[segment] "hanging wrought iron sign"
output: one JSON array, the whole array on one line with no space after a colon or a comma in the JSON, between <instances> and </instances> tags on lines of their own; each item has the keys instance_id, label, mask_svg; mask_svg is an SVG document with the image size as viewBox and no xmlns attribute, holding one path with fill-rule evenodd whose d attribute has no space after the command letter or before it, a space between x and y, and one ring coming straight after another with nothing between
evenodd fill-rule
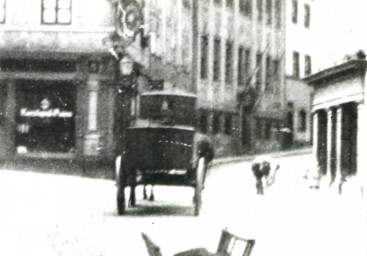
<instances>
[{"instance_id":1,"label":"hanging wrought iron sign","mask_svg":"<svg viewBox=\"0 0 367 256\"><path fill-rule=\"evenodd\" d=\"M143 21L143 16L142 11L140 5L137 1L133 0L119 0L117 7L117 33L124 39L135 39L135 37L139 31Z\"/></svg>"}]
</instances>

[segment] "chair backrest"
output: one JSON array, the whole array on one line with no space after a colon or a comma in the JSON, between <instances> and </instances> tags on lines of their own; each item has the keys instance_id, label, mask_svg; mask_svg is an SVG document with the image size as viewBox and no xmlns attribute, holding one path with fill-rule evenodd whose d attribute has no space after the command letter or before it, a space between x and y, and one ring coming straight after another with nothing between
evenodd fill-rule
<instances>
[{"instance_id":1,"label":"chair backrest","mask_svg":"<svg viewBox=\"0 0 367 256\"><path fill-rule=\"evenodd\" d=\"M245 239L237 236L229 232L228 230L224 229L222 232L217 251L217 255L230 256L249 256L255 243L255 240L251 239Z\"/></svg>"},{"instance_id":2,"label":"chair backrest","mask_svg":"<svg viewBox=\"0 0 367 256\"><path fill-rule=\"evenodd\" d=\"M160 251L160 247L159 247L155 244L152 241L146 234L142 233L142 236L147 248L149 256L162 256L162 255Z\"/></svg>"}]
</instances>

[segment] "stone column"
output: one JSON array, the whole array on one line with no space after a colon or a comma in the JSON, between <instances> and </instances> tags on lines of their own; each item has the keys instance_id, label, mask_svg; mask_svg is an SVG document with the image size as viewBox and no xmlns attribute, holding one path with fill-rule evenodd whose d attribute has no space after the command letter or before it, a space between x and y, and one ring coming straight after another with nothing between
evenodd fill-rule
<instances>
[{"instance_id":1,"label":"stone column","mask_svg":"<svg viewBox=\"0 0 367 256\"><path fill-rule=\"evenodd\" d=\"M342 148L342 112L343 108L344 107L340 106L337 108L336 125L336 172L335 179L332 185L333 189L338 191L340 195L341 193L340 187L341 177L341 163L342 163L341 159L342 155L341 156Z\"/></svg>"},{"instance_id":2,"label":"stone column","mask_svg":"<svg viewBox=\"0 0 367 256\"><path fill-rule=\"evenodd\" d=\"M332 181L331 166L331 162L332 144L332 119L333 111L330 107L328 110L327 108L327 164L325 181L325 185L330 186L330 185Z\"/></svg>"},{"instance_id":3,"label":"stone column","mask_svg":"<svg viewBox=\"0 0 367 256\"><path fill-rule=\"evenodd\" d=\"M313 158L316 162L317 161L318 143L318 114L319 113L315 112L313 114Z\"/></svg>"}]
</instances>

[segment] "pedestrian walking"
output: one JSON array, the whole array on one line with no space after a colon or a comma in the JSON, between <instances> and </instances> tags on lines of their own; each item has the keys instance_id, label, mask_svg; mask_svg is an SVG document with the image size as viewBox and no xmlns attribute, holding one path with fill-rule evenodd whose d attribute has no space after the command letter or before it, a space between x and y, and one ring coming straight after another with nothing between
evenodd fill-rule
<instances>
[{"instance_id":1,"label":"pedestrian walking","mask_svg":"<svg viewBox=\"0 0 367 256\"><path fill-rule=\"evenodd\" d=\"M275 179L277 171L278 170L280 166L273 158L266 156L257 156L252 162L252 171L256 179L256 190L258 195L264 195L264 186L268 187L274 184Z\"/></svg>"}]
</instances>

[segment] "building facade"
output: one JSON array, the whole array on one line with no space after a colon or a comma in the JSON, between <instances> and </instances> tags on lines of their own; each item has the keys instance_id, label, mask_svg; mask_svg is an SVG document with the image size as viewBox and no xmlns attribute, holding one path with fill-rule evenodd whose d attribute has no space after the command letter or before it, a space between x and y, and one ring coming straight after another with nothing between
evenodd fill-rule
<instances>
[{"instance_id":1,"label":"building facade","mask_svg":"<svg viewBox=\"0 0 367 256\"><path fill-rule=\"evenodd\" d=\"M133 41L116 52L116 45L113 38L116 33L120 0L99 0L91 2L84 0L1 0L0 5L0 85L1 92L0 119L0 159L27 158L55 158L68 159L89 158L114 159L123 142L124 130L139 114L139 93L151 90L166 90L192 92L198 95L197 125L200 131L210 137L217 147L218 155L234 154L260 148L264 145L277 146L274 129L280 126L284 113L284 12L285 8L282 0L257 1L253 0L221 0L195 1L191 0L165 1L151 0L137 1L141 6L143 23ZM132 73L126 76L122 74L121 63L115 57L122 52L133 63Z\"/></svg>"},{"instance_id":2,"label":"building facade","mask_svg":"<svg viewBox=\"0 0 367 256\"><path fill-rule=\"evenodd\" d=\"M366 100L366 80L367 62L363 59L355 59L331 68L324 70L305 79L314 89L314 97L312 102L313 124L313 137L314 157L317 162L322 179L325 187L330 186L341 193L354 191L354 195L361 195L361 189L366 189L366 160L362 157L366 151L365 144L366 108L365 104Z\"/></svg>"},{"instance_id":3,"label":"building facade","mask_svg":"<svg viewBox=\"0 0 367 256\"><path fill-rule=\"evenodd\" d=\"M198 125L199 130L211 137L216 147L218 155L244 153L274 149L279 146L276 129L281 127L284 116L284 52L285 48L284 33L285 6L284 1L274 0L210 0L206 1L198 1L197 37L194 33L194 40L197 40L198 62L194 64L194 82L196 86L199 100Z\"/></svg>"},{"instance_id":4,"label":"building facade","mask_svg":"<svg viewBox=\"0 0 367 256\"><path fill-rule=\"evenodd\" d=\"M313 70L317 70L317 64L314 60L316 50L321 46L314 45L311 39L315 37L314 7L316 7L313 0L287 0L286 3L286 90L287 105L286 126L290 129L292 144L307 144L311 143L311 103L312 89L301 79L312 74Z\"/></svg>"}]
</instances>

